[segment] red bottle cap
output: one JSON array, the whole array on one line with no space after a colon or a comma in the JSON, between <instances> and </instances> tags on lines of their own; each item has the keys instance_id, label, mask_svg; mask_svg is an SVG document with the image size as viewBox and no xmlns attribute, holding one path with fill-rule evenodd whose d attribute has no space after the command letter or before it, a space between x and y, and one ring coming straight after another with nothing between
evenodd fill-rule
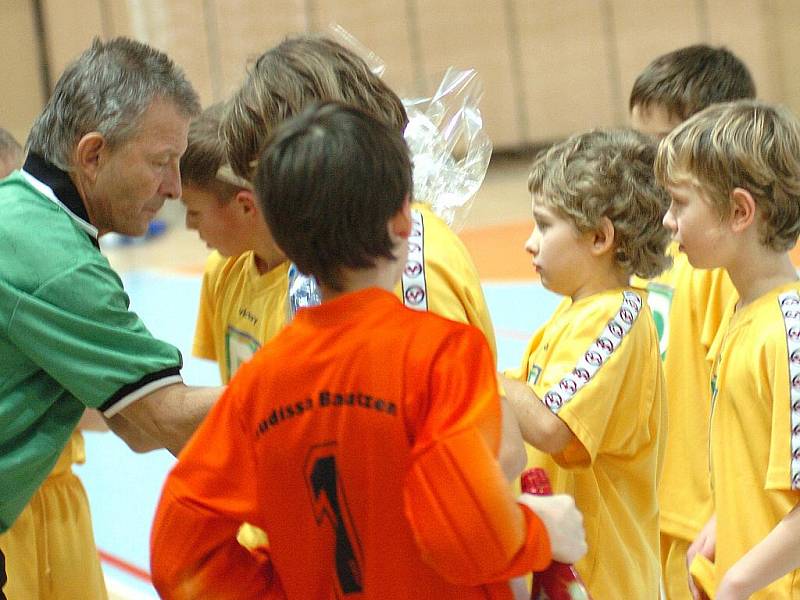
<instances>
[{"instance_id":1,"label":"red bottle cap","mask_svg":"<svg viewBox=\"0 0 800 600\"><path fill-rule=\"evenodd\" d=\"M523 472L521 476L521 488L523 492L538 495L552 495L552 487L546 471L541 468L531 468Z\"/></svg>"}]
</instances>

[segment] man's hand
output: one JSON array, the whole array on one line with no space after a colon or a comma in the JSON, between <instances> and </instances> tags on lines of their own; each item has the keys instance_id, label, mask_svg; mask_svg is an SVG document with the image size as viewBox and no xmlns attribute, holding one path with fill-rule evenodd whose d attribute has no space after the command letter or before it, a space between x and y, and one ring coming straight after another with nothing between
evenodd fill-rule
<instances>
[{"instance_id":1,"label":"man's hand","mask_svg":"<svg viewBox=\"0 0 800 600\"><path fill-rule=\"evenodd\" d=\"M553 560L564 563L572 564L579 560L586 554L588 549L585 537L582 514L577 508L573 498L567 495L539 496L524 493L518 497L518 501L524 504L534 511L544 524L550 539Z\"/></svg>"}]
</instances>

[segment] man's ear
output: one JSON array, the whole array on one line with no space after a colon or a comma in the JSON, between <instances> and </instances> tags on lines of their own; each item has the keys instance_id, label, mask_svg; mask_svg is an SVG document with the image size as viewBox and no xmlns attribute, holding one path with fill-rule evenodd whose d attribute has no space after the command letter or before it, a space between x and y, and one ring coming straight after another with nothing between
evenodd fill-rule
<instances>
[{"instance_id":1,"label":"man's ear","mask_svg":"<svg viewBox=\"0 0 800 600\"><path fill-rule=\"evenodd\" d=\"M589 233L591 245L591 251L594 256L599 256L613 249L615 237L615 230L613 224L608 217L602 217L597 229Z\"/></svg>"},{"instance_id":2,"label":"man's ear","mask_svg":"<svg viewBox=\"0 0 800 600\"><path fill-rule=\"evenodd\" d=\"M740 233L747 229L756 219L756 203L750 192L743 188L736 187L730 193L731 206L730 211L730 225L733 232Z\"/></svg>"},{"instance_id":3,"label":"man's ear","mask_svg":"<svg viewBox=\"0 0 800 600\"><path fill-rule=\"evenodd\" d=\"M98 132L91 132L86 134L81 138L76 146L74 153L74 166L86 177L92 182L95 181L100 167L104 152L108 152L108 146L103 135Z\"/></svg>"},{"instance_id":4,"label":"man's ear","mask_svg":"<svg viewBox=\"0 0 800 600\"><path fill-rule=\"evenodd\" d=\"M395 215L390 218L389 223L389 231L391 236L406 239L410 236L412 223L410 204L410 196L406 195L402 205Z\"/></svg>"}]
</instances>

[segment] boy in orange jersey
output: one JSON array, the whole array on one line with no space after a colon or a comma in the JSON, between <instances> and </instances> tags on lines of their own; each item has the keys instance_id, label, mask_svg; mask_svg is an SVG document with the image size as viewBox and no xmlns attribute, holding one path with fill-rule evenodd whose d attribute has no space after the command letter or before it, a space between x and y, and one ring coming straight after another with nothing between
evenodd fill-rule
<instances>
[{"instance_id":1,"label":"boy in orange jersey","mask_svg":"<svg viewBox=\"0 0 800 600\"><path fill-rule=\"evenodd\" d=\"M405 308L391 292L404 267L412 224L410 211L411 167L407 149L400 133L355 109L332 103L310 109L279 128L261 158L255 178L257 196L276 242L301 270L318 278L324 302L319 306L300 310L292 323L242 367L167 479L151 535L154 585L165 598L257 598L272 593L275 597L324 599L358 592L363 598L512 598L508 579L548 565L551 558L572 562L586 551L581 519L568 496L539 498L524 494L514 503L496 458L500 434L500 406L490 347L476 328ZM268 565L236 544L232 536L243 519L263 529L269 535Z\"/></svg>"},{"instance_id":2,"label":"boy in orange jersey","mask_svg":"<svg viewBox=\"0 0 800 600\"><path fill-rule=\"evenodd\" d=\"M660 182L668 188L673 200L663 221L695 269L725 268L740 298L719 342L711 378L713 383L710 434L710 459L714 515L688 551L690 560L697 553L714 563L709 592L716 587L716 599L800 599L800 376L800 282L788 254L800 232L800 122L787 110L751 100L711 106L679 126L660 143L655 169ZM705 597L699 590L694 590L694 598Z\"/></svg>"},{"instance_id":3,"label":"boy in orange jersey","mask_svg":"<svg viewBox=\"0 0 800 600\"><path fill-rule=\"evenodd\" d=\"M708 466L708 429L711 406L709 387L711 363L707 355L720 328L725 308L736 298L736 292L724 269L695 269L673 243L669 250L674 262L664 273L646 282L649 302L658 326L667 393L669 422L662 479L659 490L662 576L667 600L688 600L690 596L686 556L690 544L697 536L713 511ZM632 127L661 139L684 120L714 103L755 97L756 89L747 67L728 49L694 44L655 58L637 78L630 95L629 107Z\"/></svg>"}]
</instances>

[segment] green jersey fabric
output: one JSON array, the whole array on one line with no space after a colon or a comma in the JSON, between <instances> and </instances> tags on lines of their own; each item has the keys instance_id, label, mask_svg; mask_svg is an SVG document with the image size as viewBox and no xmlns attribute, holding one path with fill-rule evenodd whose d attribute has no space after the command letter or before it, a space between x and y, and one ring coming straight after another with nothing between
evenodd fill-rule
<instances>
[{"instance_id":1,"label":"green jersey fabric","mask_svg":"<svg viewBox=\"0 0 800 600\"><path fill-rule=\"evenodd\" d=\"M18 171L0 182L0 371L0 533L8 529L50 471L86 407L97 408L109 417L135 400L164 385L180 382L181 355L176 348L153 337L136 314L129 310L129 299L119 278L97 247L96 231L88 222L82 203L76 208L77 191L72 188L67 198L27 172ZM38 176L50 175L59 180L60 188L72 186L64 174L34 155L25 166L33 160Z\"/></svg>"}]
</instances>

